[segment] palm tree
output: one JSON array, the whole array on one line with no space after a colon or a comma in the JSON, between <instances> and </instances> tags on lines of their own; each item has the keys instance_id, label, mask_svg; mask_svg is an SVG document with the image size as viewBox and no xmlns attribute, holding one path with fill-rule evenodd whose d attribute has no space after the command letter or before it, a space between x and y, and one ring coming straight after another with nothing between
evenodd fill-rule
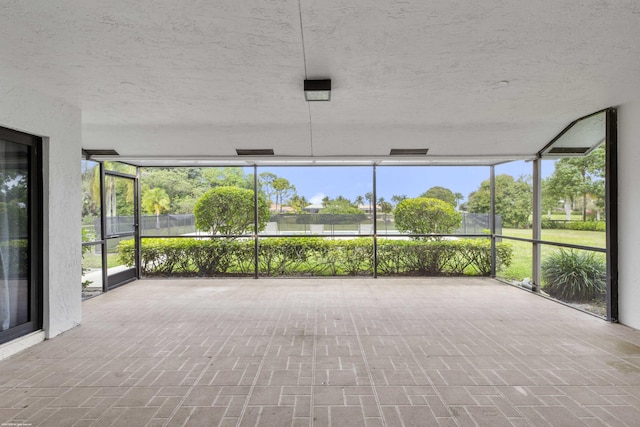
<instances>
[{"instance_id":1,"label":"palm tree","mask_svg":"<svg viewBox=\"0 0 640 427\"><path fill-rule=\"evenodd\" d=\"M393 195L391 199L396 205L405 200L409 197L408 196L404 194L400 195Z\"/></svg>"},{"instance_id":2,"label":"palm tree","mask_svg":"<svg viewBox=\"0 0 640 427\"><path fill-rule=\"evenodd\" d=\"M354 201L354 203L358 208L363 205L365 200L363 196L361 195L358 195Z\"/></svg>"},{"instance_id":3,"label":"palm tree","mask_svg":"<svg viewBox=\"0 0 640 427\"><path fill-rule=\"evenodd\" d=\"M304 212L304 208L308 205L308 203L307 199L303 196L299 196L298 194L294 194L291 198L289 202L291 207L295 210L295 212L299 214Z\"/></svg>"},{"instance_id":4,"label":"palm tree","mask_svg":"<svg viewBox=\"0 0 640 427\"><path fill-rule=\"evenodd\" d=\"M464 197L461 193L457 192L453 194L455 195L454 196L456 201L456 208L458 208L460 203L464 198Z\"/></svg>"},{"instance_id":5,"label":"palm tree","mask_svg":"<svg viewBox=\"0 0 640 427\"><path fill-rule=\"evenodd\" d=\"M278 211L278 205L279 207L279 212L282 212L282 206L285 200L288 195L294 193L296 189L287 179L283 178L276 178L271 184L272 187L275 193L276 201L276 211Z\"/></svg>"},{"instance_id":6,"label":"palm tree","mask_svg":"<svg viewBox=\"0 0 640 427\"><path fill-rule=\"evenodd\" d=\"M373 213L373 193L371 192L367 192L364 196L369 203L369 213Z\"/></svg>"},{"instance_id":7,"label":"palm tree","mask_svg":"<svg viewBox=\"0 0 640 427\"><path fill-rule=\"evenodd\" d=\"M156 216L156 228L160 228L159 215L164 211L168 211L170 206L170 198L164 189L159 188L145 190L142 199L142 206L145 211Z\"/></svg>"}]
</instances>

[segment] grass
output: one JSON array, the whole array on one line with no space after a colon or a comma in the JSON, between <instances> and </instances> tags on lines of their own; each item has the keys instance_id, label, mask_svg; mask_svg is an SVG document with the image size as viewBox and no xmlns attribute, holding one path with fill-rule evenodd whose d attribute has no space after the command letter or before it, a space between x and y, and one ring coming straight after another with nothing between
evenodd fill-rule
<instances>
[{"instance_id":1,"label":"grass","mask_svg":"<svg viewBox=\"0 0 640 427\"><path fill-rule=\"evenodd\" d=\"M572 244L602 248L606 248L606 233L595 231L561 230L549 229L542 229L542 240L555 242ZM532 230L528 229L510 229L504 228L502 234L505 236L524 238L532 238Z\"/></svg>"},{"instance_id":2,"label":"grass","mask_svg":"<svg viewBox=\"0 0 640 427\"><path fill-rule=\"evenodd\" d=\"M98 269L102 267L102 255L93 253L84 254L82 263L84 268L91 269ZM107 259L107 268L110 268L122 265L118 254L113 254L109 253Z\"/></svg>"},{"instance_id":3,"label":"grass","mask_svg":"<svg viewBox=\"0 0 640 427\"><path fill-rule=\"evenodd\" d=\"M498 276L510 280L515 280L520 281L527 277L532 278L532 244L528 242L515 241L504 239L503 241L507 242L512 245L513 251L512 265L498 272ZM602 232L570 230L556 230L542 229L542 240L602 248L606 248L606 233ZM578 303L568 303L577 308L593 313L599 316L606 316L606 304L600 300ZM508 236L524 238L532 238L532 230L508 229L503 229L503 235ZM559 247L547 245L543 245L541 249L541 257L543 262L551 255L559 251Z\"/></svg>"},{"instance_id":4,"label":"grass","mask_svg":"<svg viewBox=\"0 0 640 427\"><path fill-rule=\"evenodd\" d=\"M531 278L532 274L532 244L528 242L523 242L504 239L513 246L513 260L510 266L498 272L498 276L511 280L521 280L527 277ZM550 230L546 229L542 231L542 240L602 248L606 248L606 233L590 231L562 230ZM532 230L508 229L504 228L502 234L506 236L525 238L532 238ZM542 255L543 261L548 253L553 252L550 246L543 246Z\"/></svg>"}]
</instances>

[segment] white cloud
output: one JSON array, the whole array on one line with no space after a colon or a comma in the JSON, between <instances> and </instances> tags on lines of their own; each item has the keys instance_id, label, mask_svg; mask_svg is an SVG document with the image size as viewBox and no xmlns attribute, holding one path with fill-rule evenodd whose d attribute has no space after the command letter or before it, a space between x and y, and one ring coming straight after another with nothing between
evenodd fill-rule
<instances>
[{"instance_id":1,"label":"white cloud","mask_svg":"<svg viewBox=\"0 0 640 427\"><path fill-rule=\"evenodd\" d=\"M324 193L320 192L319 192L309 199L309 202L312 204L321 204L324 197L325 199L326 195Z\"/></svg>"}]
</instances>

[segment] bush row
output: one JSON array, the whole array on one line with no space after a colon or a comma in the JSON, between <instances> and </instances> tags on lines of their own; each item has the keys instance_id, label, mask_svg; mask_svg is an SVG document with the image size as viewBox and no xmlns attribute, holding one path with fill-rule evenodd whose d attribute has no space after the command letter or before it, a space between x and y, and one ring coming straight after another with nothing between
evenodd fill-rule
<instances>
[{"instance_id":1,"label":"bush row","mask_svg":"<svg viewBox=\"0 0 640 427\"><path fill-rule=\"evenodd\" d=\"M553 220L543 219L541 222L541 227L544 229L562 229L582 231L606 231L606 221L571 221Z\"/></svg>"},{"instance_id":2,"label":"bush row","mask_svg":"<svg viewBox=\"0 0 640 427\"><path fill-rule=\"evenodd\" d=\"M271 238L259 240L259 274L270 276L292 276L301 275L324 276L349 275L371 275L373 271L373 242L371 238L332 240L320 238ZM254 241L235 239L202 239L181 238L177 239L142 239L141 272L147 276L200 276L249 275L254 273ZM378 273L385 275L473 275L488 276L491 270L491 251L489 239L463 239L435 241L410 241L378 240ZM129 240L119 243L120 258L128 265L134 265L134 243ZM508 243L499 243L496 248L499 265L507 266L511 263L512 249Z\"/></svg>"}]
</instances>

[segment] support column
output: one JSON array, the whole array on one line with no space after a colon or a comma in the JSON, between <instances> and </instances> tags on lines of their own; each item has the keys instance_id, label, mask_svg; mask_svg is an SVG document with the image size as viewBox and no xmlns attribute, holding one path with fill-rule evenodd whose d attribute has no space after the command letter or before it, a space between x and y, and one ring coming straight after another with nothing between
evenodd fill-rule
<instances>
[{"instance_id":1,"label":"support column","mask_svg":"<svg viewBox=\"0 0 640 427\"><path fill-rule=\"evenodd\" d=\"M542 217L541 206L541 164L542 162L540 158L536 158L533 162L533 196L532 204L533 208L532 217L532 239L534 240L532 248L532 279L533 285L532 290L536 292L540 292L541 278L541 246L537 241L541 240L541 221Z\"/></svg>"},{"instance_id":2,"label":"support column","mask_svg":"<svg viewBox=\"0 0 640 427\"><path fill-rule=\"evenodd\" d=\"M105 172L104 161L99 161L100 185L100 204L101 222L100 226L101 230L102 268L102 292L108 292L108 274L107 270L108 266L108 262L106 237L106 209L105 205L106 199L106 187L105 182L106 176Z\"/></svg>"},{"instance_id":3,"label":"support column","mask_svg":"<svg viewBox=\"0 0 640 427\"><path fill-rule=\"evenodd\" d=\"M617 109L611 108L606 111L606 147L605 178L606 234L607 260L607 320L614 322L618 322L618 258L619 254L618 247L618 168L617 145Z\"/></svg>"},{"instance_id":4,"label":"support column","mask_svg":"<svg viewBox=\"0 0 640 427\"><path fill-rule=\"evenodd\" d=\"M259 220L258 216L259 212L258 205L258 180L257 165L254 164L253 170L254 174L254 278L257 279L259 278L259 240L258 236L259 230Z\"/></svg>"},{"instance_id":5,"label":"support column","mask_svg":"<svg viewBox=\"0 0 640 427\"><path fill-rule=\"evenodd\" d=\"M142 232L142 217L141 213L142 205L141 183L140 180L141 174L140 167L136 166L136 178L134 184L134 244L136 251L135 257L136 271L136 278L141 279L142 242L141 238ZM168 227L169 225L169 219L167 219Z\"/></svg>"},{"instance_id":6,"label":"support column","mask_svg":"<svg viewBox=\"0 0 640 427\"><path fill-rule=\"evenodd\" d=\"M376 170L376 166L374 163L373 168L373 178L372 176L373 184L373 240L373 277L377 278L378 255L377 250L377 185Z\"/></svg>"},{"instance_id":7,"label":"support column","mask_svg":"<svg viewBox=\"0 0 640 427\"><path fill-rule=\"evenodd\" d=\"M497 265L496 254L496 244L495 205L495 166L491 165L490 168L490 223L491 245L491 277L496 278L496 269Z\"/></svg>"}]
</instances>

